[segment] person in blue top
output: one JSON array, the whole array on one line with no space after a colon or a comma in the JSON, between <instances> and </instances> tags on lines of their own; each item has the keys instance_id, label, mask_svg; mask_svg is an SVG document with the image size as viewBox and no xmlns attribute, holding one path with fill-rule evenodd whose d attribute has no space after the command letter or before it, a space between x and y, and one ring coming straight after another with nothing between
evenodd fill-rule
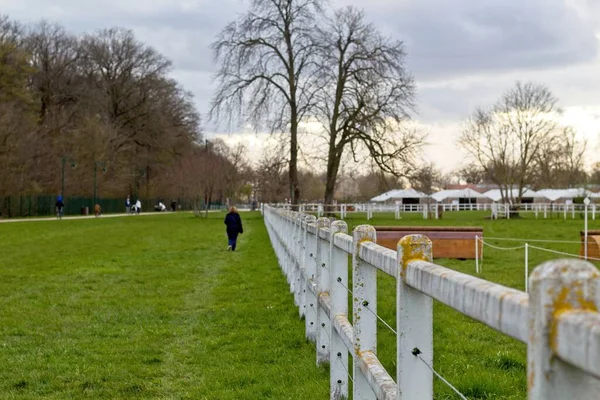
<instances>
[{"instance_id":1,"label":"person in blue top","mask_svg":"<svg viewBox=\"0 0 600 400\"><path fill-rule=\"evenodd\" d=\"M238 234L243 233L243 228L241 218L237 211L236 207L232 206L229 212L226 216L224 222L227 227L226 230L228 237L228 251L235 251L236 247Z\"/></svg>"},{"instance_id":2,"label":"person in blue top","mask_svg":"<svg viewBox=\"0 0 600 400\"><path fill-rule=\"evenodd\" d=\"M59 195L55 204L56 210L57 219L62 219L64 206L63 197Z\"/></svg>"}]
</instances>

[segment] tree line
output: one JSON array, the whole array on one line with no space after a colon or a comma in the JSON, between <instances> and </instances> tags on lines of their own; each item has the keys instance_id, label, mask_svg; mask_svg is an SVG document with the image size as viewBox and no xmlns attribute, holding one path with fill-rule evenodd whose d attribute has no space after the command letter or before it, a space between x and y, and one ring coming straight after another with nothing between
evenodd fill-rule
<instances>
[{"instance_id":1,"label":"tree line","mask_svg":"<svg viewBox=\"0 0 600 400\"><path fill-rule=\"evenodd\" d=\"M4 16L0 18L0 168L0 196L24 194L59 194L64 190L68 195L90 196L94 190L94 174L103 196L174 194L168 179L179 160L201 141L200 117L193 103L192 95L168 76L172 66L170 61L151 47L137 40L131 31L120 28L106 29L84 35L74 35L59 25L43 22L31 25L23 25Z\"/></svg>"}]
</instances>

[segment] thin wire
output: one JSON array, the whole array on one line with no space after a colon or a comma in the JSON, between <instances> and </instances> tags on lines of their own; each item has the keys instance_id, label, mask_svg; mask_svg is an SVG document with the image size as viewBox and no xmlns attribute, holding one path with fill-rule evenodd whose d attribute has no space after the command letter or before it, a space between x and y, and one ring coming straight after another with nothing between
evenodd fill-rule
<instances>
[{"instance_id":1,"label":"thin wire","mask_svg":"<svg viewBox=\"0 0 600 400\"><path fill-rule=\"evenodd\" d=\"M483 238L492 240L513 241L532 242L553 243L559 243L578 244L582 242L578 241L566 241L554 240L532 239L526 239L510 238L492 237L486 236Z\"/></svg>"},{"instance_id":2,"label":"thin wire","mask_svg":"<svg viewBox=\"0 0 600 400\"><path fill-rule=\"evenodd\" d=\"M459 396L464 400L469 400L441 375L433 369L433 367L428 364L425 360L424 361L418 353L416 357L424 363L432 372L438 378L449 387Z\"/></svg>"},{"instance_id":3,"label":"thin wire","mask_svg":"<svg viewBox=\"0 0 600 400\"><path fill-rule=\"evenodd\" d=\"M364 307L371 312L374 315L389 329L396 335L397 335L397 331L395 330L384 320L372 310L367 306Z\"/></svg>"},{"instance_id":4,"label":"thin wire","mask_svg":"<svg viewBox=\"0 0 600 400\"><path fill-rule=\"evenodd\" d=\"M340 363L344 369L346 371L347 375L352 383L354 383L354 382L353 378L344 364L341 359L340 360L338 356L338 358Z\"/></svg>"},{"instance_id":5,"label":"thin wire","mask_svg":"<svg viewBox=\"0 0 600 400\"><path fill-rule=\"evenodd\" d=\"M554 250L547 249L535 246L529 245L529 248L531 248L547 252L556 254L569 256L578 258L585 259L585 256L578 255ZM587 259L589 260L600 261L600 259L599 258L589 257L588 255Z\"/></svg>"},{"instance_id":6,"label":"thin wire","mask_svg":"<svg viewBox=\"0 0 600 400\"><path fill-rule=\"evenodd\" d=\"M337 280L339 284L343 286L347 291L353 295L355 294L347 287L343 284L340 278L337 279L339 280Z\"/></svg>"},{"instance_id":7,"label":"thin wire","mask_svg":"<svg viewBox=\"0 0 600 400\"><path fill-rule=\"evenodd\" d=\"M501 247L492 245L484 241L483 239L479 238L478 239L480 242L481 240L481 243L489 247L499 250L504 250L509 251L514 250L523 249L525 248L524 244L523 246L509 247Z\"/></svg>"}]
</instances>

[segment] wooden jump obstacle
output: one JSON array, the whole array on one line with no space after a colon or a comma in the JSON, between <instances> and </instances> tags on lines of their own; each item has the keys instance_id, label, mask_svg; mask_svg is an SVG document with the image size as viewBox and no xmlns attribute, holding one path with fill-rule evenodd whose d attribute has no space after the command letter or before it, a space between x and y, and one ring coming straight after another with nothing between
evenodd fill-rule
<instances>
[{"instance_id":1,"label":"wooden jump obstacle","mask_svg":"<svg viewBox=\"0 0 600 400\"><path fill-rule=\"evenodd\" d=\"M588 230L588 244L587 255L588 257L600 259L600 230ZM581 243L579 255L582 257L585 255L585 235L584 231L580 231L580 235Z\"/></svg>"},{"instance_id":2,"label":"wooden jump obstacle","mask_svg":"<svg viewBox=\"0 0 600 400\"><path fill-rule=\"evenodd\" d=\"M395 250L398 242L404 236L415 234L421 234L426 236L433 242L433 258L468 259L476 259L475 240L476 237L483 238L483 227L451 227L433 226L427 227L421 226L417 227L413 226L375 226L377 234L377 243L382 246ZM481 255L483 243L478 242L478 254Z\"/></svg>"}]
</instances>

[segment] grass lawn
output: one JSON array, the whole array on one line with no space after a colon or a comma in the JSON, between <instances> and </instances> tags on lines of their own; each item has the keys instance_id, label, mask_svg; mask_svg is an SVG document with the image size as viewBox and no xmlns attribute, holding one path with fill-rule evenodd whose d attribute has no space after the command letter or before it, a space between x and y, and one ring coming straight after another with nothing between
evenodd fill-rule
<instances>
[{"instance_id":1,"label":"grass lawn","mask_svg":"<svg viewBox=\"0 0 600 400\"><path fill-rule=\"evenodd\" d=\"M133 399L328 399L328 370L315 367L315 348L304 340L304 327L276 261L260 214L242 213L245 233L240 237L239 252L227 253L221 212L202 220L189 214L0 224L0 365L0 399ZM473 399L526 399L526 365L525 346L439 304L434 304L434 367L463 393ZM506 221L483 220L490 213L448 212L441 221L423 221L420 215L403 215L402 221L395 221L392 215L375 214L372 225L482 225L486 236L578 241L582 220L537 220L529 218ZM482 278L523 290L524 286L524 251L502 251L485 248ZM395 325L395 281L382 274L379 284L378 315ZM383 324L379 325L379 357L395 378L395 337ZM440 264L474 275L475 261L435 260ZM435 399L457 399L445 385L435 380ZM537 243L541 247L576 253L578 244ZM556 256L531 250L529 260L531 267ZM348 218L350 229L367 221L359 213ZM509 247L519 244L489 240L492 244ZM600 221L590 221L590 228L599 229Z\"/></svg>"},{"instance_id":2,"label":"grass lawn","mask_svg":"<svg viewBox=\"0 0 600 400\"><path fill-rule=\"evenodd\" d=\"M315 365L314 347L305 342L303 328L286 283L278 268L260 214L243 214L245 233L241 236L238 251L234 253L227 252L222 213L203 220L188 214L101 219L0 224L0 399L129 399L133 398L178 399L295 399L326 398L328 391L328 371Z\"/></svg>"}]
</instances>

